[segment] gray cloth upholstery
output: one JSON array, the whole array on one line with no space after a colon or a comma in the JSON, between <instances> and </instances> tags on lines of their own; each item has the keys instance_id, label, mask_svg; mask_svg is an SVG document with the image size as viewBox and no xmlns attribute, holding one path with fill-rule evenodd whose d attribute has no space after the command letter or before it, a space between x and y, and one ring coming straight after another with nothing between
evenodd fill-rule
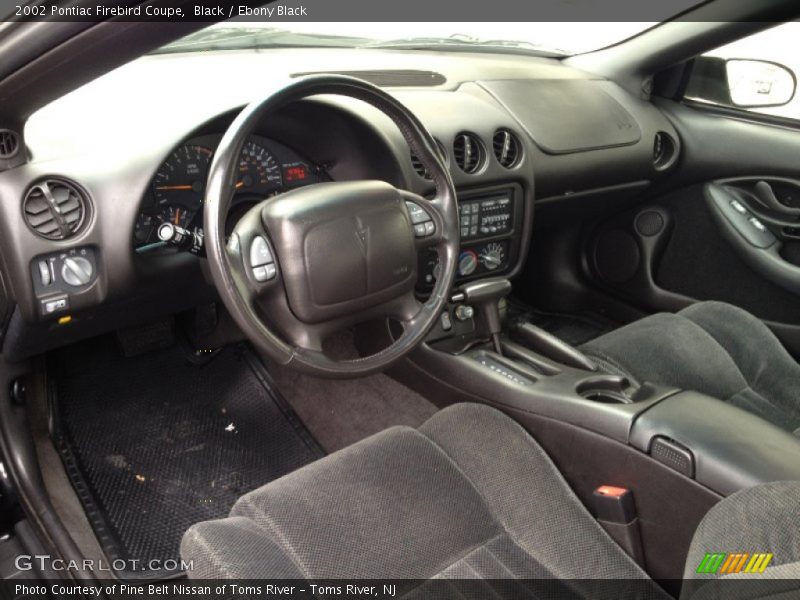
<instances>
[{"instance_id":1,"label":"gray cloth upholstery","mask_svg":"<svg viewBox=\"0 0 800 600\"><path fill-rule=\"evenodd\" d=\"M786 584L787 599L800 597L800 525L796 522L800 511L800 481L769 483L737 492L716 505L707 513L696 530L687 558L684 574L685 583L682 592L682 599L709 600L716 598L780 597L781 588L773 579L794 579ZM765 572L757 575L743 573L728 575L697 573L697 569L706 553L773 553L773 558Z\"/></svg>"},{"instance_id":2,"label":"gray cloth upholstery","mask_svg":"<svg viewBox=\"0 0 800 600\"><path fill-rule=\"evenodd\" d=\"M800 365L791 357L772 332L758 319L744 310L721 302L702 302L693 305L676 314L663 313L652 315L600 337L582 346L583 351L596 359L607 370L631 376L635 379L697 391L723 400L759 416L788 431L796 433L800 425Z\"/></svg>"},{"instance_id":3,"label":"gray cloth upholstery","mask_svg":"<svg viewBox=\"0 0 800 600\"><path fill-rule=\"evenodd\" d=\"M616 545L577 499L544 451L518 424L496 410L482 405L460 404L439 412L418 429L394 427L339 451L240 498L227 519L196 524L184 536L180 553L195 566L188 574L194 578L370 578L420 580L480 578L491 586L490 579L560 580L558 592L526 589L517 597L667 598L663 591ZM603 583L588 579L639 581L626 597L618 584L603 592ZM427 597L428 581L404 591L408 597ZM488 589L479 597L493 597Z\"/></svg>"}]
</instances>

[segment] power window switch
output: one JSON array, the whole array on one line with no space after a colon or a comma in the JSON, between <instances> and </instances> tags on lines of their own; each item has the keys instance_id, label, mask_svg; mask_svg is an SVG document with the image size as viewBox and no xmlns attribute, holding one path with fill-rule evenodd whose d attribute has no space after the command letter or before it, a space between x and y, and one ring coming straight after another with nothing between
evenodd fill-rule
<instances>
[{"instance_id":1,"label":"power window switch","mask_svg":"<svg viewBox=\"0 0 800 600\"><path fill-rule=\"evenodd\" d=\"M69 309L69 297L65 295L55 297L51 297L41 300L41 313L46 316L58 313L63 311Z\"/></svg>"},{"instance_id":2,"label":"power window switch","mask_svg":"<svg viewBox=\"0 0 800 600\"><path fill-rule=\"evenodd\" d=\"M764 225L762 221L755 217L750 217L748 220L756 229L762 232L766 232L768 228Z\"/></svg>"},{"instance_id":3,"label":"power window switch","mask_svg":"<svg viewBox=\"0 0 800 600\"><path fill-rule=\"evenodd\" d=\"M747 210L742 203L735 199L730 201L730 206L735 210L741 214L747 214Z\"/></svg>"}]
</instances>

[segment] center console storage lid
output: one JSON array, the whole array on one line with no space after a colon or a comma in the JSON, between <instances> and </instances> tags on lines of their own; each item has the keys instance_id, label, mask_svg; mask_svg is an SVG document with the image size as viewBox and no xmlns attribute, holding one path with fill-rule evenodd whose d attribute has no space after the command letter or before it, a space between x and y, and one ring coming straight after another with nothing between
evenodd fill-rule
<instances>
[{"instance_id":1,"label":"center console storage lid","mask_svg":"<svg viewBox=\"0 0 800 600\"><path fill-rule=\"evenodd\" d=\"M694 478L703 485L725 496L760 483L783 480L800 480L800 439L757 416L717 399L694 392L687 391L673 395L650 407L638 416L631 429L629 443L646 453L652 453L654 442L665 441L680 450L688 450L693 461Z\"/></svg>"}]
</instances>

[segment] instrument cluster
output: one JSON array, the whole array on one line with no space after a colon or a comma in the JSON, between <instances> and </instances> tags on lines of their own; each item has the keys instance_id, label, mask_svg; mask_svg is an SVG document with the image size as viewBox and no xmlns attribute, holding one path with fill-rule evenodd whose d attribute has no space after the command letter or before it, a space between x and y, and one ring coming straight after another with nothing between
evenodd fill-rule
<instances>
[{"instance_id":1,"label":"instrument cluster","mask_svg":"<svg viewBox=\"0 0 800 600\"><path fill-rule=\"evenodd\" d=\"M158 229L165 222L187 231L203 231L203 203L210 165L222 135L206 135L193 138L180 145L161 164L152 179L134 228L133 241L136 250L141 253L157 250L166 246L158 237ZM323 169L310 163L282 144L253 134L244 145L240 157L235 194L228 220L231 228L246 211L263 199L296 187L329 180Z\"/></svg>"}]
</instances>

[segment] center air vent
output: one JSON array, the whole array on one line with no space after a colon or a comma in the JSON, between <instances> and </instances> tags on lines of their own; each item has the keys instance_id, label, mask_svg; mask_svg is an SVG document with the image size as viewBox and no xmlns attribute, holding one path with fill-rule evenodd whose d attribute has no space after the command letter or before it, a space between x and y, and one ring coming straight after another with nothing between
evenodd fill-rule
<instances>
[{"instance_id":1,"label":"center air vent","mask_svg":"<svg viewBox=\"0 0 800 600\"><path fill-rule=\"evenodd\" d=\"M0 159L9 159L14 157L17 153L19 149L19 139L16 133L12 131L4 129L0 129Z\"/></svg>"},{"instance_id":2,"label":"center air vent","mask_svg":"<svg viewBox=\"0 0 800 600\"><path fill-rule=\"evenodd\" d=\"M468 174L473 174L480 170L484 161L484 152L483 147L479 139L474 134L468 133L458 134L453 142L454 160L461 170Z\"/></svg>"},{"instance_id":3,"label":"center air vent","mask_svg":"<svg viewBox=\"0 0 800 600\"><path fill-rule=\"evenodd\" d=\"M493 135L493 151L500 165L508 169L512 168L518 164L521 156L521 146L517 137L512 133L505 129L500 129Z\"/></svg>"},{"instance_id":4,"label":"center air vent","mask_svg":"<svg viewBox=\"0 0 800 600\"><path fill-rule=\"evenodd\" d=\"M62 179L48 179L40 182L31 187L27 193L23 205L24 216L28 225L36 234L47 239L56 240L62 240L70 238L79 230L86 220L88 209L88 204L85 194L77 186Z\"/></svg>"},{"instance_id":5,"label":"center air vent","mask_svg":"<svg viewBox=\"0 0 800 600\"><path fill-rule=\"evenodd\" d=\"M426 180L431 180L432 177L419 158L411 151L410 156L412 165L416 173ZM437 140L435 140L443 163L447 164L447 154L443 145Z\"/></svg>"}]
</instances>

